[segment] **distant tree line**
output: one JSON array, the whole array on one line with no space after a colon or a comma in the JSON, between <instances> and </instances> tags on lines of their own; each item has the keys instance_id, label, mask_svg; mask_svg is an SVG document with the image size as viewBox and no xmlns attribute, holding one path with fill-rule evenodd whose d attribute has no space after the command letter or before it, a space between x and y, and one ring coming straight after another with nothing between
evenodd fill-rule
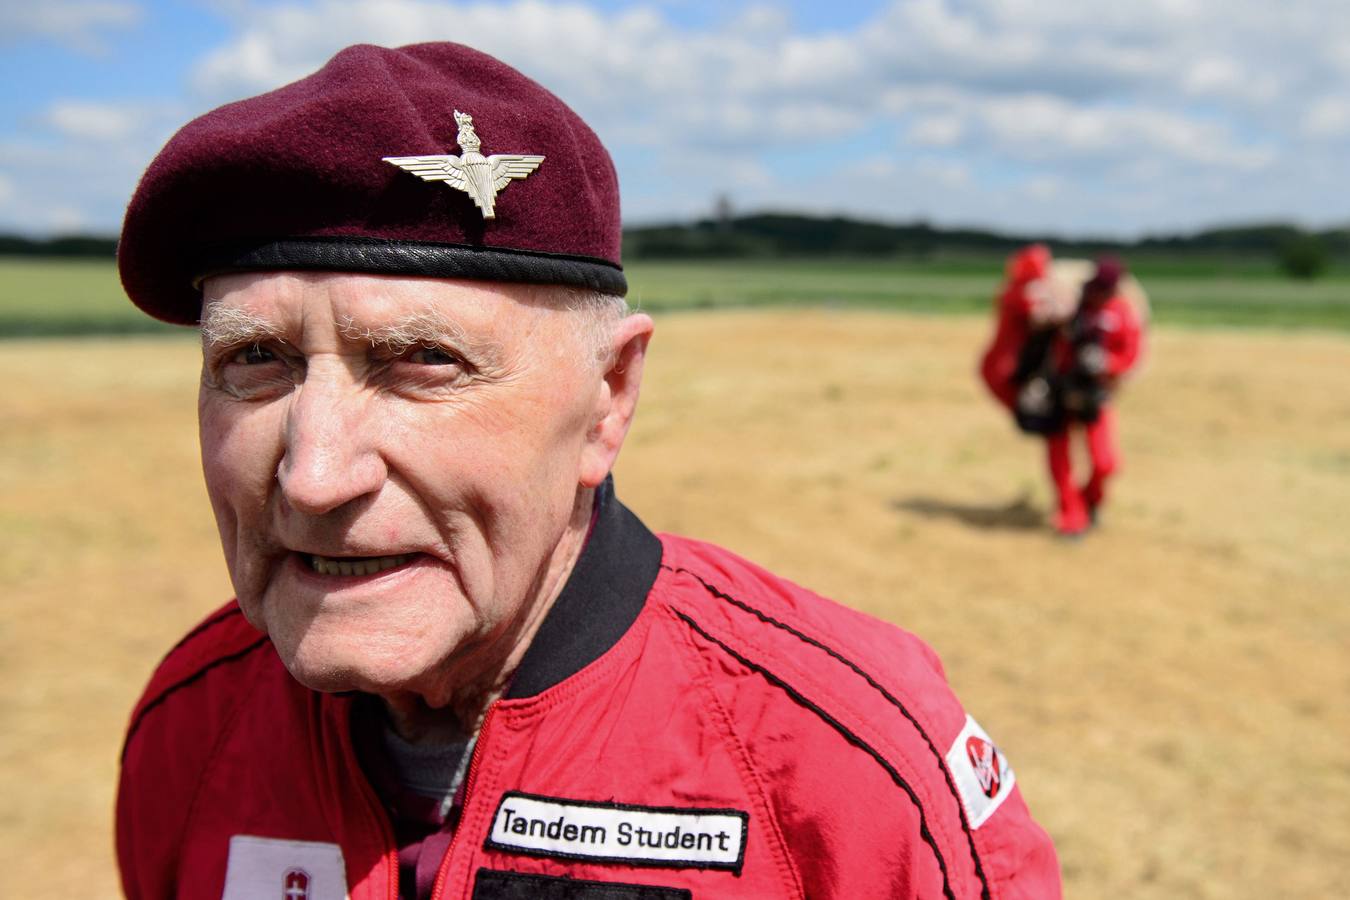
<instances>
[{"instance_id":1,"label":"distant tree line","mask_svg":"<svg viewBox=\"0 0 1350 900\"><path fill-rule=\"evenodd\" d=\"M816 256L903 256L921 259L946 254L1003 254L1033 241L1049 242L1058 254L1091 256L1099 253L1234 256L1264 256L1280 263L1291 275L1308 278L1320 273L1332 258L1350 263L1350 227L1309 232L1292 225L1276 223L1214 228L1187 235L1156 236L1130 241L1095 238L1069 238L1046 234L1011 234L978 229L944 228L924 222L888 224L837 217L818 217L770 213L678 224L631 227L624 233L624 255L630 259L765 258Z\"/></svg>"},{"instance_id":2,"label":"distant tree line","mask_svg":"<svg viewBox=\"0 0 1350 900\"><path fill-rule=\"evenodd\" d=\"M891 224L844 218L767 213L675 224L632 227L624 231L624 255L630 259L685 259L862 256L925 258L943 254L1002 254L1036 240L1049 242L1058 253L1068 255L1153 252L1170 255L1263 256L1277 261L1293 277L1315 277L1332 259L1350 262L1350 227L1310 232L1292 225L1276 223L1215 228L1185 235L1147 237L1136 241L1064 237L1042 234L1011 234L978 229L944 228L925 223ZM116 247L116 237L73 235L39 239L0 234L0 255L69 258L113 258Z\"/></svg>"},{"instance_id":3,"label":"distant tree line","mask_svg":"<svg viewBox=\"0 0 1350 900\"><path fill-rule=\"evenodd\" d=\"M89 258L114 258L117 241L115 237L83 235L71 235L40 239L29 238L21 236L0 234L0 255L40 257Z\"/></svg>"}]
</instances>

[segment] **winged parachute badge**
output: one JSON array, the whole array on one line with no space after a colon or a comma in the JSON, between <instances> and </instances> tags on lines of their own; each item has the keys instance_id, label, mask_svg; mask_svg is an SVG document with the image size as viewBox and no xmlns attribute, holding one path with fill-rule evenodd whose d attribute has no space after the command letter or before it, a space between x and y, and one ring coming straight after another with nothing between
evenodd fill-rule
<instances>
[{"instance_id":1,"label":"winged parachute badge","mask_svg":"<svg viewBox=\"0 0 1350 900\"><path fill-rule=\"evenodd\" d=\"M497 154L485 157L479 152L481 142L474 129L472 115L455 110L454 115L459 128L456 139L463 152L463 156L445 155L386 157L381 159L428 181L439 181L468 194L486 219L493 219L496 194L514 179L524 179L536 170L545 157L541 155Z\"/></svg>"}]
</instances>

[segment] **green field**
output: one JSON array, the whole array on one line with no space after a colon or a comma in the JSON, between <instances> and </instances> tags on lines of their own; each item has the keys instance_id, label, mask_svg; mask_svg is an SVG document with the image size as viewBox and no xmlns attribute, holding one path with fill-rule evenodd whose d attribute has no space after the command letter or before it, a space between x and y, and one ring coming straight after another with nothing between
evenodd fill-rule
<instances>
[{"instance_id":1,"label":"green field","mask_svg":"<svg viewBox=\"0 0 1350 900\"><path fill-rule=\"evenodd\" d=\"M766 306L843 306L941 314L986 314L1000 278L1001 260L994 258L957 258L935 261L847 259L633 262L627 267L633 303L649 311ZM1318 281L1298 282L1281 278L1273 266L1260 261L1159 258L1139 261L1134 269L1151 297L1155 321L1165 324L1350 330L1350 272L1341 269ZM145 317L125 300L111 261L10 259L0 259L0 337L182 332Z\"/></svg>"},{"instance_id":2,"label":"green field","mask_svg":"<svg viewBox=\"0 0 1350 900\"><path fill-rule=\"evenodd\" d=\"M113 262L98 260L61 260L0 258L0 337L118 334L163 332L172 333L178 330L150 319L131 305L122 291Z\"/></svg>"}]
</instances>

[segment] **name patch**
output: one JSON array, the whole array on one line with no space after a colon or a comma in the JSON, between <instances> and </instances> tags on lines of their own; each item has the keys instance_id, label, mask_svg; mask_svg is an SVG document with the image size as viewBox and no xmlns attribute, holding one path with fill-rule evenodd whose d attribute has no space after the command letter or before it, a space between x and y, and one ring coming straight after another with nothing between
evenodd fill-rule
<instances>
[{"instance_id":1,"label":"name patch","mask_svg":"<svg viewBox=\"0 0 1350 900\"><path fill-rule=\"evenodd\" d=\"M728 809L652 807L560 799L508 791L499 803L486 848L533 855L676 868L725 869L739 874L743 863L749 813Z\"/></svg>"},{"instance_id":2,"label":"name patch","mask_svg":"<svg viewBox=\"0 0 1350 900\"><path fill-rule=\"evenodd\" d=\"M1011 793L1015 782L1015 775L1006 758L993 743L988 735L971 716L967 715L965 726L957 736L946 756L946 761L967 814L972 829L977 829L990 817Z\"/></svg>"}]
</instances>

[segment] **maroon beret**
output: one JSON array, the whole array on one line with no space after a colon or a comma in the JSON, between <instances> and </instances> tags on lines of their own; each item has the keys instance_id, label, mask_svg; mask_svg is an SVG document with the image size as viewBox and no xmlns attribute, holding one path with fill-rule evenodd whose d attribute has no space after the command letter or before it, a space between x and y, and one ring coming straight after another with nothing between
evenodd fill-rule
<instances>
[{"instance_id":1,"label":"maroon beret","mask_svg":"<svg viewBox=\"0 0 1350 900\"><path fill-rule=\"evenodd\" d=\"M621 226L616 171L601 142L580 117L549 91L494 58L455 43L430 43L391 49L362 45L346 48L311 76L266 94L221 107L189 123L172 138L148 168L128 207L117 255L122 282L132 301L155 318L186 325L198 321L203 277L239 271L324 270L567 285L622 295L628 290L620 263Z\"/></svg>"}]
</instances>

